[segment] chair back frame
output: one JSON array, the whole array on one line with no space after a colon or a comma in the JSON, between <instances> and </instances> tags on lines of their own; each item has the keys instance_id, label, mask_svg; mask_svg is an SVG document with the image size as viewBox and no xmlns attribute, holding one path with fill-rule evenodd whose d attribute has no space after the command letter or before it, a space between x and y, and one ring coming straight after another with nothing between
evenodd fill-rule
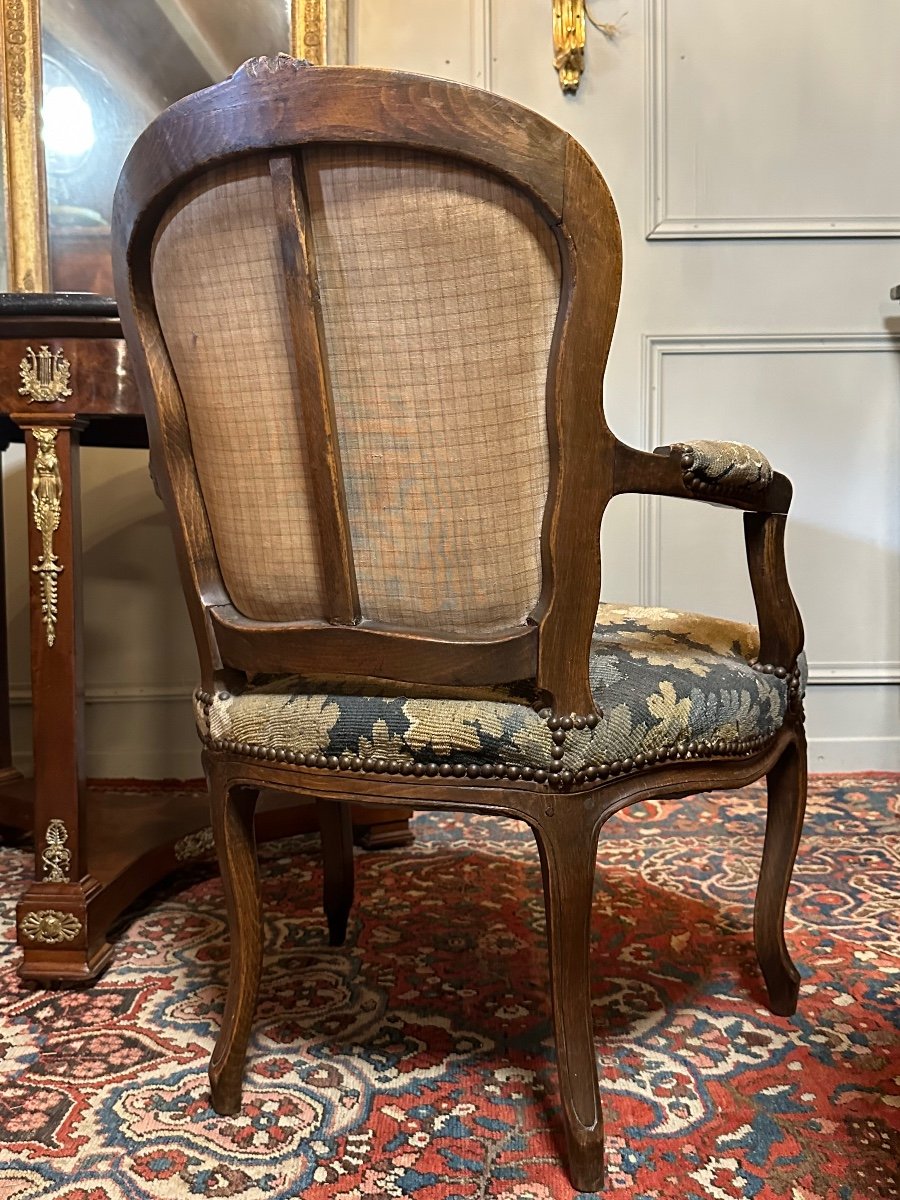
<instances>
[{"instance_id":1,"label":"chair back frame","mask_svg":"<svg viewBox=\"0 0 900 1200\"><path fill-rule=\"evenodd\" d=\"M174 524L177 554L201 661L203 686L210 691L237 672L345 673L349 661L356 673L419 684L475 685L532 678L553 713L590 715L596 712L588 677L589 649L600 592L600 523L613 489L615 442L603 415L602 382L616 316L621 278L621 239L614 205L600 172L575 140L545 119L510 101L463 85L384 70L353 67L321 68L280 56L249 61L227 81L178 102L153 122L137 141L123 169L115 199L113 228L114 266L120 311L146 413L158 486ZM529 196L555 233L561 256L561 291L546 381L549 487L541 537L542 592L526 624L484 637L401 629L366 620L359 608L317 298L314 258L308 245L301 159L303 147L319 143L371 144L435 153L489 170ZM157 315L151 273L153 239L172 201L194 178L230 160L268 154L277 229L289 295L289 316L304 404L305 434L312 448L310 475L319 532L329 619L278 622L249 619L234 607L224 584L194 462L185 406ZM486 449L502 456L502 445Z\"/></svg>"}]
</instances>

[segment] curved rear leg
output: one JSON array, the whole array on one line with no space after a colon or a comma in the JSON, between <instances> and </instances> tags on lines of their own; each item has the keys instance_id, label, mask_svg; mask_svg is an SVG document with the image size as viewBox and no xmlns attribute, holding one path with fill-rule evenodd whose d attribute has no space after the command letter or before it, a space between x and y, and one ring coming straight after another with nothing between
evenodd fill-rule
<instances>
[{"instance_id":1,"label":"curved rear leg","mask_svg":"<svg viewBox=\"0 0 900 1200\"><path fill-rule=\"evenodd\" d=\"M324 891L323 901L329 932L329 945L342 946L345 940L348 921L354 897L354 873L352 817L350 805L340 801L319 799L317 803L318 820L320 825L323 861Z\"/></svg>"},{"instance_id":2,"label":"curved rear leg","mask_svg":"<svg viewBox=\"0 0 900 1200\"><path fill-rule=\"evenodd\" d=\"M551 996L570 1178L575 1189L593 1192L602 1186L604 1173L603 1130L597 1061L593 1035L589 974L590 931L597 838L595 822L577 798L556 805L555 814L542 817L533 827L542 862L551 980Z\"/></svg>"},{"instance_id":3,"label":"curved rear leg","mask_svg":"<svg viewBox=\"0 0 900 1200\"><path fill-rule=\"evenodd\" d=\"M209 1068L213 1109L223 1115L233 1115L240 1110L242 1081L247 1048L257 1001L262 961L263 944L260 893L254 829L254 816L258 789L228 787L224 768L211 762L207 767L211 803L212 823L227 907L231 945L229 976L225 1009L220 1032Z\"/></svg>"},{"instance_id":4,"label":"curved rear leg","mask_svg":"<svg viewBox=\"0 0 900 1200\"><path fill-rule=\"evenodd\" d=\"M784 938L784 919L785 907L805 811L807 784L807 756L805 735L802 726L797 727L796 736L767 776L768 810L765 840L756 898L754 920L755 945L760 966L767 985L771 1010L778 1015L789 1016L796 1010L799 987L799 974L789 955Z\"/></svg>"}]
</instances>

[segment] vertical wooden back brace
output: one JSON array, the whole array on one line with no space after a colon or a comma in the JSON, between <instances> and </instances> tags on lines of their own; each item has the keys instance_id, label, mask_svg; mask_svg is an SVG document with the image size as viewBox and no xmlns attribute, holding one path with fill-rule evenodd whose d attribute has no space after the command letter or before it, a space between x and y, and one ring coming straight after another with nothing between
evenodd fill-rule
<instances>
[{"instance_id":1,"label":"vertical wooden back brace","mask_svg":"<svg viewBox=\"0 0 900 1200\"><path fill-rule=\"evenodd\" d=\"M310 478L317 519L328 615L333 623L349 625L359 623L360 611L339 449L329 377L311 226L299 155L288 153L269 157L275 215L285 276L286 297L300 393L301 435L308 445Z\"/></svg>"}]
</instances>

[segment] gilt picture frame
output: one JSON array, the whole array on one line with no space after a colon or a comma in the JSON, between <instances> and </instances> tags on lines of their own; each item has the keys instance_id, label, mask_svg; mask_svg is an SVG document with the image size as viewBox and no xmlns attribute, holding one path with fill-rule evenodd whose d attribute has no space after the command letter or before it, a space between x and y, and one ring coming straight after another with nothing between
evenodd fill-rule
<instances>
[{"instance_id":1,"label":"gilt picture frame","mask_svg":"<svg viewBox=\"0 0 900 1200\"><path fill-rule=\"evenodd\" d=\"M43 92L43 61L41 0L4 0L0 39L0 151L4 205L3 237L0 241L0 290L15 292L43 292L67 289L54 284L49 229L47 172L41 126L41 99ZM348 58L347 0L285 0L290 3L289 42L282 49L317 64L346 62ZM257 47L248 46L248 58Z\"/></svg>"}]
</instances>

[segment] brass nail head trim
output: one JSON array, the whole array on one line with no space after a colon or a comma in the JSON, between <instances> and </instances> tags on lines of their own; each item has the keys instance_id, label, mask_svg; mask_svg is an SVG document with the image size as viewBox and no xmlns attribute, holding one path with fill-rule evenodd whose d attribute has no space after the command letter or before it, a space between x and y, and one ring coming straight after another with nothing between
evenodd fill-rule
<instances>
[{"instance_id":1,"label":"brass nail head trim","mask_svg":"<svg viewBox=\"0 0 900 1200\"><path fill-rule=\"evenodd\" d=\"M44 625L47 644L50 648L55 644L58 609L58 577L64 569L53 550L53 537L60 524L61 514L62 482L56 448L57 428L37 426L31 430L36 444L31 493L34 522L42 537L42 551L32 569L40 578L42 620Z\"/></svg>"},{"instance_id":2,"label":"brass nail head trim","mask_svg":"<svg viewBox=\"0 0 900 1200\"><path fill-rule=\"evenodd\" d=\"M23 936L32 941L48 944L56 944L66 941L73 941L83 929L82 923L72 914L50 909L28 913L19 923L19 930Z\"/></svg>"},{"instance_id":3,"label":"brass nail head trim","mask_svg":"<svg viewBox=\"0 0 900 1200\"><path fill-rule=\"evenodd\" d=\"M56 817L49 822L45 836L45 848L42 854L42 862L44 869L44 882L63 883L70 882L71 853L66 845L69 835L64 822Z\"/></svg>"}]
</instances>

